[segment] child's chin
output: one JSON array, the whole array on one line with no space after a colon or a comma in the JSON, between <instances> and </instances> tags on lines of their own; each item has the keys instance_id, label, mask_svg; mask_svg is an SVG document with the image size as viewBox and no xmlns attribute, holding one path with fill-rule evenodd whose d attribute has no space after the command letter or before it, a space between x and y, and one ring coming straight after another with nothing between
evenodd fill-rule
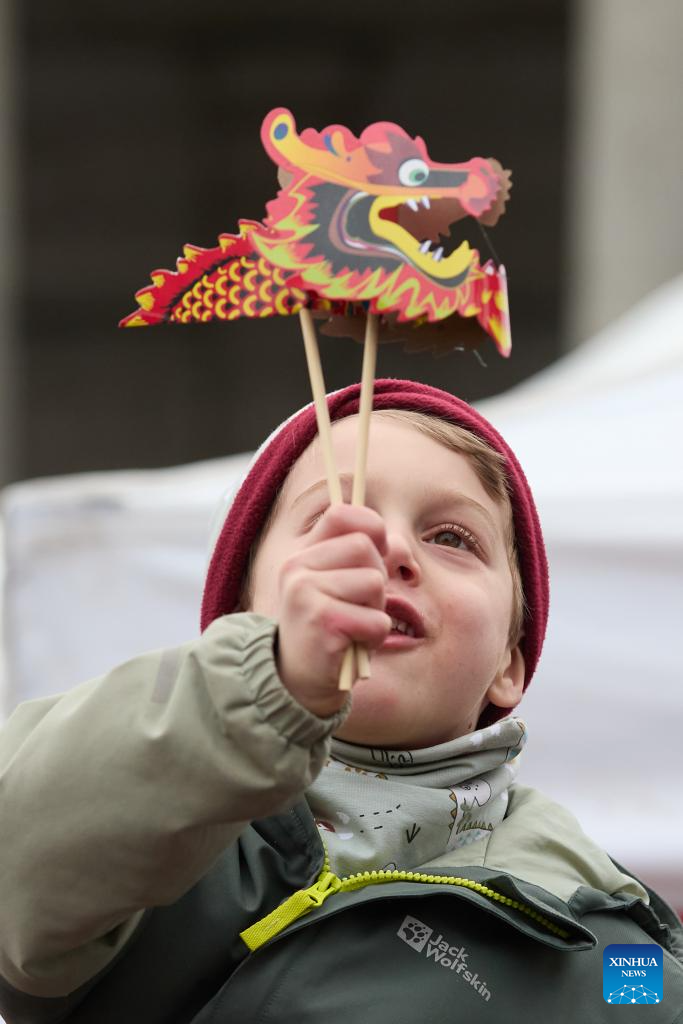
<instances>
[{"instance_id":1,"label":"child's chin","mask_svg":"<svg viewBox=\"0 0 683 1024\"><path fill-rule=\"evenodd\" d=\"M369 746L381 746L404 747L406 738L414 721L414 714L405 703L405 692L396 681L389 678L382 678L383 674L373 668L373 675L370 679L362 680L354 685L352 697L352 711L337 734L340 739Z\"/></svg>"}]
</instances>

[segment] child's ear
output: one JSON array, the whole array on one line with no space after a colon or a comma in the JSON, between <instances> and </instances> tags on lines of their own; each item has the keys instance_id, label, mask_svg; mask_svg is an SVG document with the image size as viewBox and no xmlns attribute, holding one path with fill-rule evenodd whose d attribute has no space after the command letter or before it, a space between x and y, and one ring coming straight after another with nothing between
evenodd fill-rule
<instances>
[{"instance_id":1,"label":"child's ear","mask_svg":"<svg viewBox=\"0 0 683 1024\"><path fill-rule=\"evenodd\" d=\"M489 688L486 695L488 702L504 708L515 707L521 699L524 687L525 671L525 661L519 645L508 650L502 665L493 682Z\"/></svg>"}]
</instances>

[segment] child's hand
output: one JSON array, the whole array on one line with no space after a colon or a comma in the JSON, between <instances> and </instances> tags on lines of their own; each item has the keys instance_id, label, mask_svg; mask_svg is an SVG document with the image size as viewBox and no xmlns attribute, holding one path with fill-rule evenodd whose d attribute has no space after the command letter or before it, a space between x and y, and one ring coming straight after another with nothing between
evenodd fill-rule
<instances>
[{"instance_id":1,"label":"child's hand","mask_svg":"<svg viewBox=\"0 0 683 1024\"><path fill-rule=\"evenodd\" d=\"M341 708L347 695L337 688L344 652L354 640L372 649L380 646L391 630L391 617L384 612L387 572L382 556L388 547L383 519L368 507L340 504L329 507L311 530L306 547L287 559L281 567L279 580L278 671L285 686L304 707L321 717L328 717Z\"/></svg>"}]
</instances>

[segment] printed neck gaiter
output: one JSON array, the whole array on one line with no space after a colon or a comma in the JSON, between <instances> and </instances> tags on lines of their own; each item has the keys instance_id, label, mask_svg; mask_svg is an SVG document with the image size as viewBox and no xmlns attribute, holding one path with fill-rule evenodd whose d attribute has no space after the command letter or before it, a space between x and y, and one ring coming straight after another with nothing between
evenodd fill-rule
<instances>
[{"instance_id":1,"label":"printed neck gaiter","mask_svg":"<svg viewBox=\"0 0 683 1024\"><path fill-rule=\"evenodd\" d=\"M409 751L375 749L333 739L331 759L305 795L330 856L331 871L341 876L375 870L414 870L490 832L505 818L508 802L508 790L518 771L518 757L526 742L527 728L520 718L511 717L437 746Z\"/></svg>"}]
</instances>

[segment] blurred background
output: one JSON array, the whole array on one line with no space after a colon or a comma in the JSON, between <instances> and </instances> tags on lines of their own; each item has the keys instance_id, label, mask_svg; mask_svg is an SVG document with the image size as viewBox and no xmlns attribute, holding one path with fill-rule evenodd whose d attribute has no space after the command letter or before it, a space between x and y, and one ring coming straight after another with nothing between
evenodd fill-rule
<instances>
[{"instance_id":1,"label":"blurred background","mask_svg":"<svg viewBox=\"0 0 683 1024\"><path fill-rule=\"evenodd\" d=\"M125 331L116 328L155 267L173 268L184 243L210 246L241 217L260 218L275 189L275 172L259 141L260 122L271 107L289 106L301 127L345 123L356 133L373 120L392 120L424 138L435 161L494 155L515 175L511 202L490 237L509 272L513 352L505 361L487 339L478 351L435 359L381 347L377 375L414 377L474 401L511 442L528 474L541 514L551 567L551 620L541 666L521 709L532 734L522 779L571 806L591 835L683 911L683 792L679 782L683 684L678 638L683 617L683 473L683 248L682 181L683 7L679 0L464 0L451 4L345 3L180 4L167 0L48 3L0 0L0 472L4 573L0 721L20 700L66 689L144 650L195 637L212 509L266 433L310 396L297 318ZM328 337L320 342L328 389L359 379L361 347Z\"/></svg>"},{"instance_id":2,"label":"blurred background","mask_svg":"<svg viewBox=\"0 0 683 1024\"><path fill-rule=\"evenodd\" d=\"M481 349L485 367L470 353L442 359L408 356L391 346L381 349L378 375L409 375L475 400L508 389L579 343L683 267L683 237L679 217L683 137L680 120L683 7L675 0L498 0L408 5L350 0L343 6L303 0L282 4L177 3L171 0L47 3L2 0L0 19L0 371L0 482L81 470L170 465L252 448L284 415L307 400L308 388L297 320L120 332L116 322L135 307L134 295L155 267L173 267L184 243L212 246L220 232L234 230L239 217L260 218L275 189L274 167L261 148L258 129L267 110L288 105L302 128L340 121L358 133L371 120L389 119L424 137L434 159L448 161L495 154L515 174L511 203L490 238L510 272L513 356L503 361L487 339ZM328 340L322 343L327 384L336 388L359 378L360 349L346 341Z\"/></svg>"}]
</instances>

